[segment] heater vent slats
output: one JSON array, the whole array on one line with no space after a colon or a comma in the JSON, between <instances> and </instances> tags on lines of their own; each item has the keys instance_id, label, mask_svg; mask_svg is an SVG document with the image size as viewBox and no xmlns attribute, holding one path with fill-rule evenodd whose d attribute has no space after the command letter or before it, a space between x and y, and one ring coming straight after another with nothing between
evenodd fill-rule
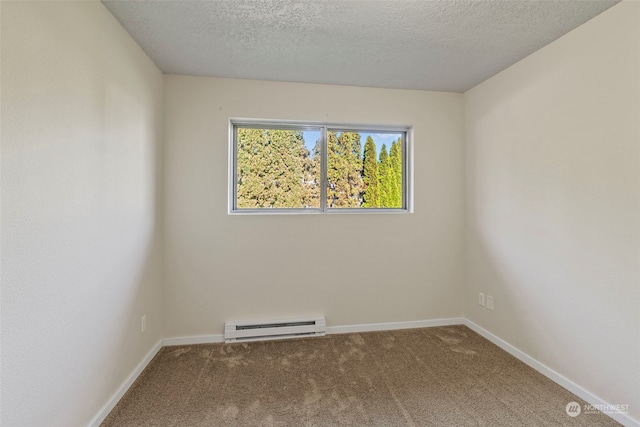
<instances>
[{"instance_id":1,"label":"heater vent slats","mask_svg":"<svg viewBox=\"0 0 640 427\"><path fill-rule=\"evenodd\" d=\"M268 340L280 339L315 336L321 336L325 334L326 330L324 317L317 318L297 319L290 319L279 321L245 322L229 322L225 323L225 332L224 337L226 343L245 341Z\"/></svg>"},{"instance_id":2,"label":"heater vent slats","mask_svg":"<svg viewBox=\"0 0 640 427\"><path fill-rule=\"evenodd\" d=\"M262 324L238 325L236 325L236 330L246 330L262 328L278 328L282 327L303 326L308 326L315 325L315 321L303 321L299 322L274 323Z\"/></svg>"}]
</instances>

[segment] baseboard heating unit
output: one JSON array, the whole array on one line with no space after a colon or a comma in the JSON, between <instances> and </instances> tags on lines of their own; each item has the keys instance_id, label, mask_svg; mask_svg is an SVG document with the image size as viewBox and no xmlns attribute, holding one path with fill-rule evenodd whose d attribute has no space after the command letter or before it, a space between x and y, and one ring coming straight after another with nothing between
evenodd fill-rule
<instances>
[{"instance_id":1,"label":"baseboard heating unit","mask_svg":"<svg viewBox=\"0 0 640 427\"><path fill-rule=\"evenodd\" d=\"M229 322L225 323L224 335L225 343L281 339L322 336L326 333L325 317L315 317L313 318L263 321L253 322Z\"/></svg>"}]
</instances>

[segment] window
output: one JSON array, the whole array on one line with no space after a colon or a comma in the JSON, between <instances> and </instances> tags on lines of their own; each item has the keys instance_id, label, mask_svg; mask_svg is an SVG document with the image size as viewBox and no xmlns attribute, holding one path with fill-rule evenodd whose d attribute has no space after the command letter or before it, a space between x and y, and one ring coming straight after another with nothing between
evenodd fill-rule
<instances>
[{"instance_id":1,"label":"window","mask_svg":"<svg viewBox=\"0 0 640 427\"><path fill-rule=\"evenodd\" d=\"M339 126L232 121L232 163L231 168L230 211L234 213L257 213L356 212L374 211L409 212L407 128Z\"/></svg>"}]
</instances>

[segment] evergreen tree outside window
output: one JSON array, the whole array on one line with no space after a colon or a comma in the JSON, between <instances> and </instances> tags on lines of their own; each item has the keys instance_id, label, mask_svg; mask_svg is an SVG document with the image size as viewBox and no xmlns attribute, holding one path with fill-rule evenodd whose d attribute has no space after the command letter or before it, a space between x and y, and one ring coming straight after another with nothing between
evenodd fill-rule
<instances>
[{"instance_id":1,"label":"evergreen tree outside window","mask_svg":"<svg viewBox=\"0 0 640 427\"><path fill-rule=\"evenodd\" d=\"M408 148L408 128L332 126L328 125L305 125L232 121L230 213L260 213L353 212L376 211L409 212Z\"/></svg>"}]
</instances>

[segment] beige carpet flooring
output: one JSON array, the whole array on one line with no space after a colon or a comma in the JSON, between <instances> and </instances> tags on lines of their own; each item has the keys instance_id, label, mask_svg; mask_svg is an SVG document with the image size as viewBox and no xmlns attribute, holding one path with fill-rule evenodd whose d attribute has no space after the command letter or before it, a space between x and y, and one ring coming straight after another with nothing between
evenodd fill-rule
<instances>
[{"instance_id":1,"label":"beige carpet flooring","mask_svg":"<svg viewBox=\"0 0 640 427\"><path fill-rule=\"evenodd\" d=\"M583 401L464 326L455 326L382 332L335 335L317 338L232 344L216 344L166 347L162 349L106 419L102 426L387 426L608 426L619 424L602 414L581 414L574 418L568 416L564 408L572 400L584 405Z\"/></svg>"}]
</instances>

